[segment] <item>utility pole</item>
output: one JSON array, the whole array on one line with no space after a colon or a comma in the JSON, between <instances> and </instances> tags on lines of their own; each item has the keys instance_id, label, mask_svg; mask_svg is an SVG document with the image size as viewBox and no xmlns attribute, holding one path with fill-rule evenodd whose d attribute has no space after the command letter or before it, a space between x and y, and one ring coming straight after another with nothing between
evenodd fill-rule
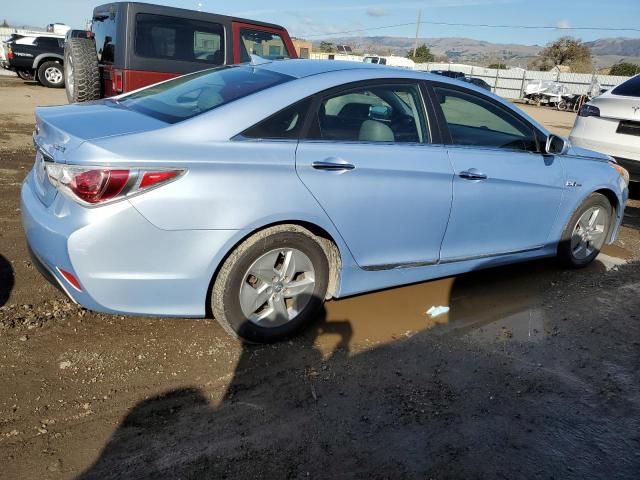
<instances>
[{"instance_id":1,"label":"utility pole","mask_svg":"<svg viewBox=\"0 0 640 480\"><path fill-rule=\"evenodd\" d=\"M418 44L418 40L420 28L421 20L421 10L419 10L418 13L416 28L416 33L414 45L413 53L413 57L415 60Z\"/></svg>"}]
</instances>

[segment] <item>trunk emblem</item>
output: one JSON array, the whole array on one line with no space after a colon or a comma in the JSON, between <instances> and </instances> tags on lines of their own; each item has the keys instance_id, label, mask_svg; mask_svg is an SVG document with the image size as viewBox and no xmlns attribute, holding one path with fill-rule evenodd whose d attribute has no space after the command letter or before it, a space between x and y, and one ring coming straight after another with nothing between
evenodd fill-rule
<instances>
[{"instance_id":1,"label":"trunk emblem","mask_svg":"<svg viewBox=\"0 0 640 480\"><path fill-rule=\"evenodd\" d=\"M640 105L636 106L632 106L632 108L634 112L634 114L637 114L640 110Z\"/></svg>"}]
</instances>

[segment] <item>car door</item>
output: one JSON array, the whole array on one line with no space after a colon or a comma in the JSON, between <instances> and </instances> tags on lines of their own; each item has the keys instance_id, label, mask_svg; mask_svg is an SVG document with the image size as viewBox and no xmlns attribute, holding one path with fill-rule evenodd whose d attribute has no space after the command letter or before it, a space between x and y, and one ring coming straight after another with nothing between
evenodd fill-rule
<instances>
[{"instance_id":1,"label":"car door","mask_svg":"<svg viewBox=\"0 0 640 480\"><path fill-rule=\"evenodd\" d=\"M297 174L332 220L360 267L373 270L436 264L450 211L453 173L444 146L432 144L423 95L416 81L367 82L340 88L317 97L307 136L299 142L296 154Z\"/></svg>"},{"instance_id":2,"label":"car door","mask_svg":"<svg viewBox=\"0 0 640 480\"><path fill-rule=\"evenodd\" d=\"M561 202L564 185L564 172L559 158L543 154L539 147L541 136L530 123L511 110L490 97L470 90L440 84L434 86L432 91L447 143L447 151L455 172L453 183L453 200L451 214L440 257L442 262L505 254L541 248L547 242Z\"/></svg>"}]
</instances>

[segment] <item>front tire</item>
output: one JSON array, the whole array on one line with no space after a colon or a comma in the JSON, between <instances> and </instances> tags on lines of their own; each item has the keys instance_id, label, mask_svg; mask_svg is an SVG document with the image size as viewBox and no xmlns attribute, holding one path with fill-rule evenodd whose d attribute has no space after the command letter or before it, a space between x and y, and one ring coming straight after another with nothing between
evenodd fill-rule
<instances>
[{"instance_id":1,"label":"front tire","mask_svg":"<svg viewBox=\"0 0 640 480\"><path fill-rule=\"evenodd\" d=\"M64 88L64 75L63 66L59 63L55 61L48 61L42 63L38 69L38 81L45 86L51 88Z\"/></svg>"},{"instance_id":2,"label":"front tire","mask_svg":"<svg viewBox=\"0 0 640 480\"><path fill-rule=\"evenodd\" d=\"M603 194L592 193L574 213L565 227L558 249L558 257L564 265L574 268L581 268L587 266L596 258L607 239L610 228L612 216L612 207L608 199Z\"/></svg>"},{"instance_id":3,"label":"front tire","mask_svg":"<svg viewBox=\"0 0 640 480\"><path fill-rule=\"evenodd\" d=\"M306 229L293 225L283 225L266 229L251 236L235 249L223 264L213 285L211 297L211 306L215 318L228 333L251 343L270 343L288 338L313 321L324 301L328 286L329 274L329 262L321 245L315 236Z\"/></svg>"}]
</instances>

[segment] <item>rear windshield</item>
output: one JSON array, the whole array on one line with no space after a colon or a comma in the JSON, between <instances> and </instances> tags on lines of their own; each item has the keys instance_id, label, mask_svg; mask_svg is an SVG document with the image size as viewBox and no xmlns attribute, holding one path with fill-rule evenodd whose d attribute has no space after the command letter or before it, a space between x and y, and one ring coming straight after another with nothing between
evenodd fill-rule
<instances>
[{"instance_id":1,"label":"rear windshield","mask_svg":"<svg viewBox=\"0 0 640 480\"><path fill-rule=\"evenodd\" d=\"M616 95L636 97L640 97L640 75L636 75L613 89L612 94Z\"/></svg>"},{"instance_id":2,"label":"rear windshield","mask_svg":"<svg viewBox=\"0 0 640 480\"><path fill-rule=\"evenodd\" d=\"M238 99L269 88L293 79L294 77L248 66L227 66L207 70L183 76L133 93L120 98L119 103L131 109L169 123L176 123L196 116Z\"/></svg>"}]
</instances>

